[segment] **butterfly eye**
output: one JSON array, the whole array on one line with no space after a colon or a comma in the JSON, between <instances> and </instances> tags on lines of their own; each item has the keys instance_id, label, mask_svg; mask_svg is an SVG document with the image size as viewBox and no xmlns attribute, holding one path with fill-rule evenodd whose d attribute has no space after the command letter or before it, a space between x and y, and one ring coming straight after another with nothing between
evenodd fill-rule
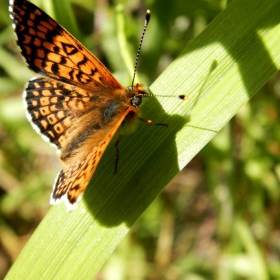
<instances>
[{"instance_id":1,"label":"butterfly eye","mask_svg":"<svg viewBox=\"0 0 280 280\"><path fill-rule=\"evenodd\" d=\"M132 99L131 100L131 105L135 107L139 106L142 102L142 97L138 95L134 95Z\"/></svg>"}]
</instances>

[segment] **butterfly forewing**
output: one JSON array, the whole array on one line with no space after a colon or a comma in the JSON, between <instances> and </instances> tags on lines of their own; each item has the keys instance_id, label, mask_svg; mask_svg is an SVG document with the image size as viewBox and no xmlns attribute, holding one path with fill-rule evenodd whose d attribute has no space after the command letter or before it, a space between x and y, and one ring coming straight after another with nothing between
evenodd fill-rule
<instances>
[{"instance_id":1,"label":"butterfly forewing","mask_svg":"<svg viewBox=\"0 0 280 280\"><path fill-rule=\"evenodd\" d=\"M44 12L33 4L24 0L10 0L10 10L13 20L14 28L18 38L18 43L29 67L34 71L42 75L64 82L81 87L88 88L92 90L111 87L117 89L122 87L115 79L102 63L95 57L67 31Z\"/></svg>"}]
</instances>

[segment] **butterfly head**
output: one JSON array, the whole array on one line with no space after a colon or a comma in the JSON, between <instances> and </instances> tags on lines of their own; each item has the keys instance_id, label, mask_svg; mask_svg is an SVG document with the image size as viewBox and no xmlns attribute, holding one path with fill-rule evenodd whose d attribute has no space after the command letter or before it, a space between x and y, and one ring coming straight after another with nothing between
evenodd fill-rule
<instances>
[{"instance_id":1,"label":"butterfly head","mask_svg":"<svg viewBox=\"0 0 280 280\"><path fill-rule=\"evenodd\" d=\"M142 97L139 95L134 95L132 99L131 100L131 105L135 107L138 107L142 102Z\"/></svg>"},{"instance_id":2,"label":"butterfly head","mask_svg":"<svg viewBox=\"0 0 280 280\"><path fill-rule=\"evenodd\" d=\"M142 97L149 97L153 96L152 94L148 93L148 88L138 83L134 86L131 86L127 87L127 92L131 99L130 100L131 105L135 107L138 107L142 102Z\"/></svg>"}]
</instances>

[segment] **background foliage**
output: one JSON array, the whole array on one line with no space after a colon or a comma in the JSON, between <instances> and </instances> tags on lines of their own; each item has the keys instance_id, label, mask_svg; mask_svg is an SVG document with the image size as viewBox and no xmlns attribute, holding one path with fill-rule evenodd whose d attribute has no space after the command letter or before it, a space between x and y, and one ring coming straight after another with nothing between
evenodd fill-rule
<instances>
[{"instance_id":1,"label":"background foliage","mask_svg":"<svg viewBox=\"0 0 280 280\"><path fill-rule=\"evenodd\" d=\"M280 77L278 73L240 111L232 120L170 184L142 216L99 273L98 279L254 279L256 269L267 278L280 279L279 185L280 173L279 157L280 153L280 128L279 119ZM0 169L0 277L3 277L38 224L45 215L49 208L48 202L53 180L60 167L53 150L36 135L26 120L21 98L21 93L24 84L32 75L26 68L16 46L7 9L8 1L0 0ZM200 33L215 16L225 8L226 2L216 0L202 1L148 1L118 1L108 2L87 0L82 2L72 0L73 8L60 15L51 14L55 9L45 1L34 1L50 14L59 18L61 23L107 65L122 84L130 84L131 76L120 56L115 27L117 19L116 4L123 4L126 16L125 31L133 55L136 50L146 8L152 9L152 19L143 47L140 61L139 74L141 81L148 85L181 53L187 42ZM62 6L64 1L59 2Z\"/></svg>"}]
</instances>

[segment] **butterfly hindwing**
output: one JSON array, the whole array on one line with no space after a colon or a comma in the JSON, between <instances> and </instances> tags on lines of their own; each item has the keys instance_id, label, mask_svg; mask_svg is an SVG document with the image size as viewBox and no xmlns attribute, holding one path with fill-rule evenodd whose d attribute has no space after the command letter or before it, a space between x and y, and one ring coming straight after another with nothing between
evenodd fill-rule
<instances>
[{"instance_id":1,"label":"butterfly hindwing","mask_svg":"<svg viewBox=\"0 0 280 280\"><path fill-rule=\"evenodd\" d=\"M24 101L26 105L27 113L28 118L35 129L49 141L59 149L64 148L67 142L71 141L71 134L75 127L75 121L90 112L93 113L100 114L100 104L102 100L99 94L94 94L82 89L53 80L45 78L35 78L37 79L30 80L25 91Z\"/></svg>"},{"instance_id":2,"label":"butterfly hindwing","mask_svg":"<svg viewBox=\"0 0 280 280\"><path fill-rule=\"evenodd\" d=\"M100 160L108 145L126 116L129 112L129 107L124 113L112 122L108 128L101 130L96 133L100 134L95 138L100 140L95 144L93 149L80 149L79 155L75 156L71 159L70 163L65 166L63 170L59 173L55 182L53 191L51 195L50 204L56 204L63 200L65 201L67 206L68 210L72 210L76 205L88 184L92 176L95 171ZM87 147L92 147L92 145L83 145ZM88 141L95 141L94 138ZM79 160L75 159L79 157ZM83 155L81 159L81 154Z\"/></svg>"}]
</instances>

